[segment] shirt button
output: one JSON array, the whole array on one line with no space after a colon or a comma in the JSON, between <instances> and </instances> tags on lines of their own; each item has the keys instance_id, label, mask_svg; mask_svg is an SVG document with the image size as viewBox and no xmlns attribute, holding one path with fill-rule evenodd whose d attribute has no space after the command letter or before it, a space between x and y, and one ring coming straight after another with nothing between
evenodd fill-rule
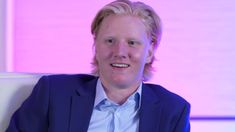
<instances>
[{"instance_id":1,"label":"shirt button","mask_svg":"<svg viewBox=\"0 0 235 132\"><path fill-rule=\"evenodd\" d=\"M119 117L120 115L120 113L115 112L115 115Z\"/></svg>"}]
</instances>

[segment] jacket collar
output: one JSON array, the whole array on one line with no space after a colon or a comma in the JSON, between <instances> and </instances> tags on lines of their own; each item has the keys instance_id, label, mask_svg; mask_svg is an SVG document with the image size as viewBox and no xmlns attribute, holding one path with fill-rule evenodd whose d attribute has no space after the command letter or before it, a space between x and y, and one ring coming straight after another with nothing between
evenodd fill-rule
<instances>
[{"instance_id":1,"label":"jacket collar","mask_svg":"<svg viewBox=\"0 0 235 132\"><path fill-rule=\"evenodd\" d=\"M156 93L154 93L154 92L151 87L150 87L145 84L143 84L142 93L142 98L140 112L139 130L139 132L146 132L155 131L159 131L160 118L161 116L162 108L159 102L160 102L160 100Z\"/></svg>"},{"instance_id":2,"label":"jacket collar","mask_svg":"<svg viewBox=\"0 0 235 132\"><path fill-rule=\"evenodd\" d=\"M87 132L89 124L93 109L94 102L95 96L95 92L97 80L97 78L95 78L83 84L81 84L80 83L79 88L76 89L76 93L72 96L71 101L71 105L70 122L70 126L69 131L72 132L78 132L76 131L83 132Z\"/></svg>"},{"instance_id":3,"label":"jacket collar","mask_svg":"<svg viewBox=\"0 0 235 132\"><path fill-rule=\"evenodd\" d=\"M93 110L95 98L96 90L96 86L98 78L95 78L80 86L76 89L76 93L72 96L71 101L70 125L69 131L72 132L80 131L81 132L87 132L89 125L89 124ZM140 113L139 128L139 132L144 132L148 131L159 130L159 126L162 109L159 98L150 87L143 83L142 88Z\"/></svg>"}]
</instances>

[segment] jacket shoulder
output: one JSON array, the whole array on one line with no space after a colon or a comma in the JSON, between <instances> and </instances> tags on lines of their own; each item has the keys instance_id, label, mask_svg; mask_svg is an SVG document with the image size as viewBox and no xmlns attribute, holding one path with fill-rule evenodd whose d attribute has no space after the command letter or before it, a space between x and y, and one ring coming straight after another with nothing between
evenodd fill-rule
<instances>
[{"instance_id":1,"label":"jacket shoulder","mask_svg":"<svg viewBox=\"0 0 235 132\"><path fill-rule=\"evenodd\" d=\"M168 90L162 86L160 85L154 84L150 84L148 83L144 85L148 86L146 88L156 95L161 101L167 102L171 104L185 104L189 105L188 101L179 95Z\"/></svg>"},{"instance_id":2,"label":"jacket shoulder","mask_svg":"<svg viewBox=\"0 0 235 132\"><path fill-rule=\"evenodd\" d=\"M182 97L174 93L159 85L151 84L145 84L145 87L144 86L143 90L145 89L145 93L146 93L150 94L146 96L150 96L151 94L151 99L155 99L154 103L157 107L156 112L157 110L160 114L161 122L160 131L165 131L163 132L170 131L181 132L185 131L186 132L190 131L190 125L189 121L190 113L190 104Z\"/></svg>"},{"instance_id":3,"label":"jacket shoulder","mask_svg":"<svg viewBox=\"0 0 235 132\"><path fill-rule=\"evenodd\" d=\"M44 83L51 91L58 94L58 93L65 94L70 94L76 89L85 89L89 90L94 88L92 87L90 88L83 86L87 86L88 83L91 83L93 87L94 86L97 79L97 77L92 75L84 74L53 74L55 75L50 75L42 76L40 79L38 84L40 84L40 85ZM61 92L58 92L59 91Z\"/></svg>"},{"instance_id":4,"label":"jacket shoulder","mask_svg":"<svg viewBox=\"0 0 235 132\"><path fill-rule=\"evenodd\" d=\"M46 78L50 80L51 81L56 81L57 83L61 82L74 81L78 82L83 83L90 81L97 78L97 77L92 75L86 74L56 74L52 75L47 75L42 77L42 78Z\"/></svg>"},{"instance_id":5,"label":"jacket shoulder","mask_svg":"<svg viewBox=\"0 0 235 132\"><path fill-rule=\"evenodd\" d=\"M88 74L53 74L49 75L46 75L47 77L57 79L73 78L84 80L88 80L88 81L92 79L96 78L96 76Z\"/></svg>"}]
</instances>

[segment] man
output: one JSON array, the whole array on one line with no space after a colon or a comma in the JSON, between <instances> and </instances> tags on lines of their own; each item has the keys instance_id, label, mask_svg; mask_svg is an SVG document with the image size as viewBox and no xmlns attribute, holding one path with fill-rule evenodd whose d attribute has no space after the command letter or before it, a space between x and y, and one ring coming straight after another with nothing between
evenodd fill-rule
<instances>
[{"instance_id":1,"label":"man","mask_svg":"<svg viewBox=\"0 0 235 132\"><path fill-rule=\"evenodd\" d=\"M29 98L25 101L21 107L13 116L7 131L10 132L20 131L27 132L44 132L48 131L57 132L63 132L67 131L74 132L146 132L186 132L190 131L189 116L190 107L189 103L177 95L170 92L158 85L142 83L151 77L152 64L154 60L154 54L161 38L161 20L151 7L140 2L131 2L127 0L118 0L104 6L97 14L93 21L91 29L94 39L95 56L92 63L94 67L93 74L98 76L86 75L59 75L45 76L40 79Z\"/></svg>"}]
</instances>

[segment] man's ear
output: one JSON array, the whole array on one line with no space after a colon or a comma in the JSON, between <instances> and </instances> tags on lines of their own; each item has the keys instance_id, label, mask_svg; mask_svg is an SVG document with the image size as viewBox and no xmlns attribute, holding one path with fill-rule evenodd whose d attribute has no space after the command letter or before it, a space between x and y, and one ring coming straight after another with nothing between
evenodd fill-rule
<instances>
[{"instance_id":1,"label":"man's ear","mask_svg":"<svg viewBox=\"0 0 235 132\"><path fill-rule=\"evenodd\" d=\"M92 51L93 55L96 55L97 52L95 40L94 41L92 47Z\"/></svg>"},{"instance_id":2,"label":"man's ear","mask_svg":"<svg viewBox=\"0 0 235 132\"><path fill-rule=\"evenodd\" d=\"M152 41L150 45L148 48L147 54L146 63L150 63L151 62L154 55L154 44Z\"/></svg>"}]
</instances>

